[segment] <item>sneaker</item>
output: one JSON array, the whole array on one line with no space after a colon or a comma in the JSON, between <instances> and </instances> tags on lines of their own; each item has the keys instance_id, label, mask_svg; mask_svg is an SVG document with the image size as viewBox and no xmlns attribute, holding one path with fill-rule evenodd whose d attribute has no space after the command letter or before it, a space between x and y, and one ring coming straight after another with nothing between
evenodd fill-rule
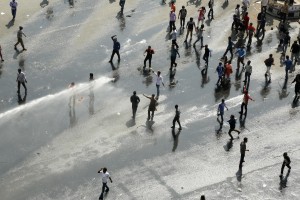
<instances>
[{"instance_id":1,"label":"sneaker","mask_svg":"<svg viewBox=\"0 0 300 200\"><path fill-rule=\"evenodd\" d=\"M182 130L181 126L179 129L180 130Z\"/></svg>"},{"instance_id":2,"label":"sneaker","mask_svg":"<svg viewBox=\"0 0 300 200\"><path fill-rule=\"evenodd\" d=\"M3 58L1 61L4 62Z\"/></svg>"},{"instance_id":3,"label":"sneaker","mask_svg":"<svg viewBox=\"0 0 300 200\"><path fill-rule=\"evenodd\" d=\"M26 47L25 49L24 47L23 51L27 51Z\"/></svg>"},{"instance_id":4,"label":"sneaker","mask_svg":"<svg viewBox=\"0 0 300 200\"><path fill-rule=\"evenodd\" d=\"M173 129L174 127L175 126L170 127Z\"/></svg>"},{"instance_id":5,"label":"sneaker","mask_svg":"<svg viewBox=\"0 0 300 200\"><path fill-rule=\"evenodd\" d=\"M242 114L241 110L239 113L240 114Z\"/></svg>"},{"instance_id":6,"label":"sneaker","mask_svg":"<svg viewBox=\"0 0 300 200\"><path fill-rule=\"evenodd\" d=\"M112 60L109 60L109 63L112 63Z\"/></svg>"}]
</instances>

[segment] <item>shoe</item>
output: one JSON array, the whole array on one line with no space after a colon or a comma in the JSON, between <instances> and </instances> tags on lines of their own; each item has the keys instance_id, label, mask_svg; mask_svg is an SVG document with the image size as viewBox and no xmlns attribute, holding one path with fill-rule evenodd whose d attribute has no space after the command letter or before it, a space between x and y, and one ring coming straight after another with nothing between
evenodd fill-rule
<instances>
[{"instance_id":1,"label":"shoe","mask_svg":"<svg viewBox=\"0 0 300 200\"><path fill-rule=\"evenodd\" d=\"M112 63L112 60L110 60L109 63Z\"/></svg>"},{"instance_id":2,"label":"shoe","mask_svg":"<svg viewBox=\"0 0 300 200\"><path fill-rule=\"evenodd\" d=\"M25 49L24 47L23 51L27 51L26 47Z\"/></svg>"},{"instance_id":3,"label":"shoe","mask_svg":"<svg viewBox=\"0 0 300 200\"><path fill-rule=\"evenodd\" d=\"M175 126L170 127L173 129L174 127Z\"/></svg>"},{"instance_id":4,"label":"shoe","mask_svg":"<svg viewBox=\"0 0 300 200\"><path fill-rule=\"evenodd\" d=\"M242 112L241 111L238 113L242 115Z\"/></svg>"},{"instance_id":5,"label":"shoe","mask_svg":"<svg viewBox=\"0 0 300 200\"><path fill-rule=\"evenodd\" d=\"M238 132L238 136L240 133L242 132Z\"/></svg>"},{"instance_id":6,"label":"shoe","mask_svg":"<svg viewBox=\"0 0 300 200\"><path fill-rule=\"evenodd\" d=\"M179 129L180 130L182 130L181 126Z\"/></svg>"},{"instance_id":7,"label":"shoe","mask_svg":"<svg viewBox=\"0 0 300 200\"><path fill-rule=\"evenodd\" d=\"M18 47L14 46L14 49L17 50L17 48Z\"/></svg>"},{"instance_id":8,"label":"shoe","mask_svg":"<svg viewBox=\"0 0 300 200\"><path fill-rule=\"evenodd\" d=\"M3 58L1 61L4 62Z\"/></svg>"},{"instance_id":9,"label":"shoe","mask_svg":"<svg viewBox=\"0 0 300 200\"><path fill-rule=\"evenodd\" d=\"M188 40L183 41L186 43L187 41Z\"/></svg>"},{"instance_id":10,"label":"shoe","mask_svg":"<svg viewBox=\"0 0 300 200\"><path fill-rule=\"evenodd\" d=\"M110 192L109 191L109 189L105 190L106 193Z\"/></svg>"},{"instance_id":11,"label":"shoe","mask_svg":"<svg viewBox=\"0 0 300 200\"><path fill-rule=\"evenodd\" d=\"M282 177L284 175L280 174L279 177Z\"/></svg>"}]
</instances>

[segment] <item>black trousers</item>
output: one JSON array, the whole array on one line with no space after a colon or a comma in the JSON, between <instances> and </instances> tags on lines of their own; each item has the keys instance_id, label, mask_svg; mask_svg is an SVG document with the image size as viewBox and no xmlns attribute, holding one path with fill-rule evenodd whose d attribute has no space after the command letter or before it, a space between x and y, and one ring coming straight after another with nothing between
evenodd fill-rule
<instances>
[{"instance_id":1,"label":"black trousers","mask_svg":"<svg viewBox=\"0 0 300 200\"><path fill-rule=\"evenodd\" d=\"M99 197L99 200L101 199L102 200L103 198L103 196L104 192L108 192L109 190L109 186L108 188L107 183L103 183L102 187L102 191Z\"/></svg>"},{"instance_id":2,"label":"black trousers","mask_svg":"<svg viewBox=\"0 0 300 200\"><path fill-rule=\"evenodd\" d=\"M18 81L18 94L20 91L20 87L21 83L24 88L25 90L25 92L27 92L27 88L24 82L22 82Z\"/></svg>"},{"instance_id":3,"label":"black trousers","mask_svg":"<svg viewBox=\"0 0 300 200\"><path fill-rule=\"evenodd\" d=\"M246 87L248 91L249 88L250 80L251 73L247 72L245 72L245 81L244 79L245 83L247 83Z\"/></svg>"},{"instance_id":4,"label":"black trousers","mask_svg":"<svg viewBox=\"0 0 300 200\"><path fill-rule=\"evenodd\" d=\"M285 167L286 166L290 169L291 169L290 164L286 164L284 161L281 168L281 173L282 175Z\"/></svg>"},{"instance_id":5,"label":"black trousers","mask_svg":"<svg viewBox=\"0 0 300 200\"><path fill-rule=\"evenodd\" d=\"M244 101L241 105L241 116L243 113L244 107L245 109L245 116L247 113L247 104L245 104Z\"/></svg>"},{"instance_id":6,"label":"black trousers","mask_svg":"<svg viewBox=\"0 0 300 200\"><path fill-rule=\"evenodd\" d=\"M184 27L185 25L185 18L180 18L180 23L181 27Z\"/></svg>"},{"instance_id":7,"label":"black trousers","mask_svg":"<svg viewBox=\"0 0 300 200\"><path fill-rule=\"evenodd\" d=\"M233 55L233 49L231 48L227 48L224 54L223 55L223 59L225 57L228 52L229 51L231 55L231 59L230 60L232 59Z\"/></svg>"},{"instance_id":8,"label":"black trousers","mask_svg":"<svg viewBox=\"0 0 300 200\"><path fill-rule=\"evenodd\" d=\"M177 122L180 128L181 128L180 118L175 116L173 120L173 128L175 128L175 123Z\"/></svg>"},{"instance_id":9,"label":"black trousers","mask_svg":"<svg viewBox=\"0 0 300 200\"><path fill-rule=\"evenodd\" d=\"M169 24L169 32L171 33L173 29L174 26L175 28L175 21L170 21Z\"/></svg>"},{"instance_id":10,"label":"black trousers","mask_svg":"<svg viewBox=\"0 0 300 200\"><path fill-rule=\"evenodd\" d=\"M136 105L132 105L132 110L133 118L135 118L137 109L139 107Z\"/></svg>"},{"instance_id":11,"label":"black trousers","mask_svg":"<svg viewBox=\"0 0 300 200\"><path fill-rule=\"evenodd\" d=\"M118 58L118 61L120 61L120 57L119 50L113 50L112 53L110 61L112 61L115 54L117 54Z\"/></svg>"},{"instance_id":12,"label":"black trousers","mask_svg":"<svg viewBox=\"0 0 300 200\"><path fill-rule=\"evenodd\" d=\"M150 56L146 56L144 60L144 68L146 67L146 63L148 59L149 61L149 68L151 68L151 65L152 55Z\"/></svg>"},{"instance_id":13,"label":"black trousers","mask_svg":"<svg viewBox=\"0 0 300 200\"><path fill-rule=\"evenodd\" d=\"M154 116L154 110L152 111L148 109L148 120L150 120L150 111L151 113L151 120L153 120Z\"/></svg>"}]
</instances>

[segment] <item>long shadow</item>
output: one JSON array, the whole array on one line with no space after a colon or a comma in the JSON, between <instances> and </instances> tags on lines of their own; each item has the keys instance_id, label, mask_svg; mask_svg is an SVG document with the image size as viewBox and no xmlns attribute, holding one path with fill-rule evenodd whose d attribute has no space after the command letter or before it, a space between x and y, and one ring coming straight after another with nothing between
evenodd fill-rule
<instances>
[{"instance_id":1,"label":"long shadow","mask_svg":"<svg viewBox=\"0 0 300 200\"><path fill-rule=\"evenodd\" d=\"M285 89L281 89L283 90L278 90L279 99L282 100L287 97L289 96L290 92L286 92L288 91Z\"/></svg>"},{"instance_id":2,"label":"long shadow","mask_svg":"<svg viewBox=\"0 0 300 200\"><path fill-rule=\"evenodd\" d=\"M241 182L242 178L242 167L240 166L238 171L236 173L236 177L238 182Z\"/></svg>"},{"instance_id":3,"label":"long shadow","mask_svg":"<svg viewBox=\"0 0 300 200\"><path fill-rule=\"evenodd\" d=\"M126 21L124 16L123 13L119 12L116 17L118 19L119 23L120 30L123 31L126 27Z\"/></svg>"},{"instance_id":4,"label":"long shadow","mask_svg":"<svg viewBox=\"0 0 300 200\"><path fill-rule=\"evenodd\" d=\"M205 66L204 69L201 70L202 79L201 86L203 89L205 85L205 84L209 83L210 79L210 78L207 74L207 66Z\"/></svg>"},{"instance_id":5,"label":"long shadow","mask_svg":"<svg viewBox=\"0 0 300 200\"><path fill-rule=\"evenodd\" d=\"M6 26L7 28L8 29L12 27L14 25L15 19L11 19Z\"/></svg>"},{"instance_id":6,"label":"long shadow","mask_svg":"<svg viewBox=\"0 0 300 200\"><path fill-rule=\"evenodd\" d=\"M136 124L135 119L133 118L131 119L126 122L126 126L129 128L135 126Z\"/></svg>"},{"instance_id":7,"label":"long shadow","mask_svg":"<svg viewBox=\"0 0 300 200\"><path fill-rule=\"evenodd\" d=\"M13 56L14 59L17 59L18 55L22 53L23 51L24 50L19 51L21 50L15 49L15 54Z\"/></svg>"},{"instance_id":8,"label":"long shadow","mask_svg":"<svg viewBox=\"0 0 300 200\"><path fill-rule=\"evenodd\" d=\"M172 131L172 135L174 140L173 145L172 152L175 152L176 148L177 150L179 139L179 137L181 130L178 130L176 134L175 132L175 128L173 128Z\"/></svg>"},{"instance_id":9,"label":"long shadow","mask_svg":"<svg viewBox=\"0 0 300 200\"><path fill-rule=\"evenodd\" d=\"M280 177L279 190L282 191L282 189L287 187L287 183L290 172L290 171L289 169L285 177Z\"/></svg>"},{"instance_id":10,"label":"long shadow","mask_svg":"<svg viewBox=\"0 0 300 200\"><path fill-rule=\"evenodd\" d=\"M225 151L228 151L232 148L233 144L233 140L230 139L226 144L226 145L223 146Z\"/></svg>"},{"instance_id":11,"label":"long shadow","mask_svg":"<svg viewBox=\"0 0 300 200\"><path fill-rule=\"evenodd\" d=\"M93 87L94 87L94 85L90 85L89 90L89 113L91 116L94 115L94 103L95 99Z\"/></svg>"},{"instance_id":12,"label":"long shadow","mask_svg":"<svg viewBox=\"0 0 300 200\"><path fill-rule=\"evenodd\" d=\"M70 98L69 101L68 105L69 107L69 112L70 126L71 128L75 126L77 124L77 120L75 108L75 99L76 97L74 93Z\"/></svg>"},{"instance_id":13,"label":"long shadow","mask_svg":"<svg viewBox=\"0 0 300 200\"><path fill-rule=\"evenodd\" d=\"M228 0L225 0L221 7L224 9L226 9L227 8L229 4Z\"/></svg>"},{"instance_id":14,"label":"long shadow","mask_svg":"<svg viewBox=\"0 0 300 200\"><path fill-rule=\"evenodd\" d=\"M47 0L43 0L40 4L41 7L43 8L48 5L49 5L49 1Z\"/></svg>"},{"instance_id":15,"label":"long shadow","mask_svg":"<svg viewBox=\"0 0 300 200\"><path fill-rule=\"evenodd\" d=\"M201 59L201 51L199 54L199 52L196 47L197 46L193 46L195 51L196 59L196 63L198 68L200 69Z\"/></svg>"},{"instance_id":16,"label":"long shadow","mask_svg":"<svg viewBox=\"0 0 300 200\"><path fill-rule=\"evenodd\" d=\"M216 134L218 134L222 133L223 123L219 120L219 116L217 119L217 120L219 124L219 128L216 130Z\"/></svg>"},{"instance_id":17,"label":"long shadow","mask_svg":"<svg viewBox=\"0 0 300 200\"><path fill-rule=\"evenodd\" d=\"M23 99L20 93L18 93L18 104L21 105L26 103L27 93L25 93Z\"/></svg>"}]
</instances>

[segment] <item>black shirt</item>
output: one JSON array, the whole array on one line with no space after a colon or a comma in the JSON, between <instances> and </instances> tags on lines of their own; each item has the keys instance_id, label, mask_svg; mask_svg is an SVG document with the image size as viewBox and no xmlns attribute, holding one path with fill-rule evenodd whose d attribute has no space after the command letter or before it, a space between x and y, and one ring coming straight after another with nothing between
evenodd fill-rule
<instances>
[{"instance_id":1,"label":"black shirt","mask_svg":"<svg viewBox=\"0 0 300 200\"><path fill-rule=\"evenodd\" d=\"M140 101L140 98L138 96L134 95L132 95L130 99L130 100L132 104L132 106L137 106Z\"/></svg>"},{"instance_id":2,"label":"black shirt","mask_svg":"<svg viewBox=\"0 0 300 200\"><path fill-rule=\"evenodd\" d=\"M291 47L292 53L299 53L300 47L297 43L293 43L293 45Z\"/></svg>"}]
</instances>

